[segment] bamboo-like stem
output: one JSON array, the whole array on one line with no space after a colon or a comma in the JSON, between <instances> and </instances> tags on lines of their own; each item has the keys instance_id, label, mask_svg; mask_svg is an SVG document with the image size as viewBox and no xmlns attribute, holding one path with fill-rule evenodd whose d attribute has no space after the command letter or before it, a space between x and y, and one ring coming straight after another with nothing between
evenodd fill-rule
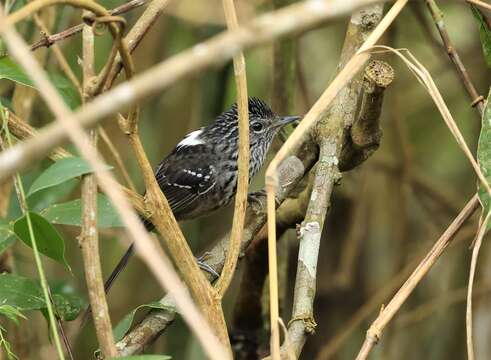
<instances>
[{"instance_id":1,"label":"bamboo-like stem","mask_svg":"<svg viewBox=\"0 0 491 360\"><path fill-rule=\"evenodd\" d=\"M115 181L112 175L105 170L99 155L88 143L87 137L78 123L72 122L73 116L38 64L34 60L30 51L25 43L20 37L15 30L9 27L1 26L0 32L8 47L11 54L20 64L38 87L44 99L56 115L61 127L69 134L70 138L80 150L81 154L93 168L101 187L110 198L135 242L137 250L164 288L173 293L178 301L178 306L181 310L187 322L200 341L209 357L220 359L227 358L227 353L213 334L209 326L195 306L163 252L154 244ZM0 20L3 26L6 20L0 12Z\"/></svg>"},{"instance_id":2,"label":"bamboo-like stem","mask_svg":"<svg viewBox=\"0 0 491 360\"><path fill-rule=\"evenodd\" d=\"M91 0L34 0L15 12L6 17L4 21L0 26L0 32L4 32L3 27L7 27L11 26L42 9L48 7L61 4L65 4L91 11L98 16L105 17L111 16L103 6ZM125 43L121 38L119 29L115 23L111 21L108 24L109 30L115 41L114 45L118 50L121 56L127 77L131 77L134 71L134 66Z\"/></svg>"},{"instance_id":3,"label":"bamboo-like stem","mask_svg":"<svg viewBox=\"0 0 491 360\"><path fill-rule=\"evenodd\" d=\"M472 253L469 275L467 296L466 315L466 340L468 359L470 360L474 360L475 358L473 340L473 330L472 307L473 290L474 280L477 265L477 261L483 238L485 234L488 227L489 220L491 216L491 212L488 212L484 217L484 219L480 225L478 231Z\"/></svg>"},{"instance_id":4,"label":"bamboo-like stem","mask_svg":"<svg viewBox=\"0 0 491 360\"><path fill-rule=\"evenodd\" d=\"M69 120L82 126L87 127L95 126L99 121L117 112L129 104L145 98L168 87L180 79L231 58L241 50L252 47L290 33L312 27L330 18L337 17L348 13L357 7L372 4L377 0L362 0L352 1L348 3L344 0L329 1L325 0L311 0L292 5L260 16L246 25L234 31L228 31L183 52L135 77L130 81L126 82L99 96L74 114ZM18 144L0 155L0 180L6 178L35 160L39 159L66 140L67 136L65 130L54 122L42 130L35 139ZM361 64L351 64L345 72L362 67L359 56L354 62ZM396 8L400 6L398 1ZM295 22L290 21L294 18Z\"/></svg>"},{"instance_id":5,"label":"bamboo-like stem","mask_svg":"<svg viewBox=\"0 0 491 360\"><path fill-rule=\"evenodd\" d=\"M85 24L78 24L58 33L50 35L46 34L42 39L31 45L31 50L34 51L42 47L50 47L54 45L58 42L66 39L81 32ZM137 8L144 5L148 0L130 0L130 1L113 9L109 10L109 14L114 16L122 14Z\"/></svg>"},{"instance_id":6,"label":"bamboo-like stem","mask_svg":"<svg viewBox=\"0 0 491 360\"><path fill-rule=\"evenodd\" d=\"M120 171L126 183L131 191L136 192L136 188L124 164L120 154L110 138L105 130L102 126L98 126L98 133L106 145L111 155L114 159L118 168Z\"/></svg>"},{"instance_id":7,"label":"bamboo-like stem","mask_svg":"<svg viewBox=\"0 0 491 360\"><path fill-rule=\"evenodd\" d=\"M412 270L418 265L419 259L425 255L426 249L420 249L415 257L410 261L394 276L388 281L372 296L346 321L345 326L332 337L329 340L321 349L316 357L316 360L327 360L333 358L334 356L348 340L350 337L358 328L370 315L375 313L380 309L381 305L387 302L392 294L400 288L411 273ZM470 224L460 231L461 236L453 243L449 250L457 248L457 244L461 245L475 234ZM406 326L410 318L414 319L416 315L412 316L413 310L408 314L402 314L397 325L401 325ZM426 303L413 311L415 312L424 312L423 308L427 308ZM462 297L465 299L465 290Z\"/></svg>"},{"instance_id":8,"label":"bamboo-like stem","mask_svg":"<svg viewBox=\"0 0 491 360\"><path fill-rule=\"evenodd\" d=\"M235 80L237 91L237 101L239 118L238 122L239 126L238 178L237 183L237 192L235 201L233 221L229 245L225 262L221 275L217 282L216 287L219 297L223 297L234 275L239 255L247 205L247 199L249 180L249 164L250 158L249 145L249 118L246 67L244 55L241 51L233 60ZM223 6L228 29L235 30L239 27L238 21L233 0L223 0Z\"/></svg>"},{"instance_id":9,"label":"bamboo-like stem","mask_svg":"<svg viewBox=\"0 0 491 360\"><path fill-rule=\"evenodd\" d=\"M118 355L115 345L106 297L105 293L99 253L97 221L97 185L95 176L91 174L83 176L82 181L81 199L82 203L82 224L80 240L86 280L89 297L97 339L103 355L107 358L114 357ZM85 24L82 34L83 64L83 73L84 89L90 86L92 80L95 75L94 68L94 38L93 29ZM97 141L97 132L92 128L89 132L90 142L92 146L96 147ZM84 102L90 98L83 98ZM88 94L84 90L82 94Z\"/></svg>"},{"instance_id":10,"label":"bamboo-like stem","mask_svg":"<svg viewBox=\"0 0 491 360\"><path fill-rule=\"evenodd\" d=\"M479 0L464 0L468 3L473 4L489 11L491 11L491 5L483 1Z\"/></svg>"},{"instance_id":11,"label":"bamboo-like stem","mask_svg":"<svg viewBox=\"0 0 491 360\"><path fill-rule=\"evenodd\" d=\"M361 360L366 359L373 347L379 340L385 327L390 321L418 284L435 263L455 236L464 223L469 219L479 206L479 202L477 193L466 205L438 240L412 273L404 284L380 313L376 319L371 325L367 332L366 338L360 350L356 359Z\"/></svg>"},{"instance_id":12,"label":"bamboo-like stem","mask_svg":"<svg viewBox=\"0 0 491 360\"><path fill-rule=\"evenodd\" d=\"M63 360L65 359L61 344L60 338L57 329L57 324L52 302L50 298L49 284L48 284L39 252L27 203L24 189L20 175L17 173L14 178L14 184L18 198L20 207L27 221L28 231L34 256L35 262L39 277L42 291L48 314L48 319L54 340L55 346L59 359ZM6 111L0 103L0 117L2 121L8 147L12 147L12 139L7 125L6 124ZM3 10L3 6L0 4L0 20Z\"/></svg>"},{"instance_id":13,"label":"bamboo-like stem","mask_svg":"<svg viewBox=\"0 0 491 360\"><path fill-rule=\"evenodd\" d=\"M171 0L153 0L146 9L124 39L125 43L128 44L128 48L130 52L133 52L135 48L139 45L144 35L148 32L150 28L156 21ZM120 56L118 56L109 72L105 87L106 90L112 87L114 81L124 65Z\"/></svg>"},{"instance_id":14,"label":"bamboo-like stem","mask_svg":"<svg viewBox=\"0 0 491 360\"><path fill-rule=\"evenodd\" d=\"M458 53L450 40L443 17L443 13L439 8L435 1L436 0L425 0L426 4L438 30L446 50L446 52L455 67L464 87L469 95L472 105L473 106L477 106L481 116L484 110L484 106L485 98L479 95L471 80L469 75Z\"/></svg>"}]
</instances>

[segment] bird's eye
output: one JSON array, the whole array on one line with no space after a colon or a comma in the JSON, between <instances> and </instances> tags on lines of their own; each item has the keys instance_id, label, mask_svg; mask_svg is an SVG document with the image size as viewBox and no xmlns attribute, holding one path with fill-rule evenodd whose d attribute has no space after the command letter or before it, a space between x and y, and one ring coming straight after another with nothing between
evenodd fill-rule
<instances>
[{"instance_id":1,"label":"bird's eye","mask_svg":"<svg viewBox=\"0 0 491 360\"><path fill-rule=\"evenodd\" d=\"M262 131L263 129L264 128L262 123L258 122L254 122L251 126L253 130L253 131L258 132Z\"/></svg>"}]
</instances>

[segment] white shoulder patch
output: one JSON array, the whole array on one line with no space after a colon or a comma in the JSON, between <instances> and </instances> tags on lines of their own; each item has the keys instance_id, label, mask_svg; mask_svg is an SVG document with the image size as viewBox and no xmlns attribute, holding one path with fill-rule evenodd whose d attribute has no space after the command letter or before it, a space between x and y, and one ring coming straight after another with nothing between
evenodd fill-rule
<instances>
[{"instance_id":1,"label":"white shoulder patch","mask_svg":"<svg viewBox=\"0 0 491 360\"><path fill-rule=\"evenodd\" d=\"M204 130L200 129L192 132L185 136L185 138L180 142L177 145L178 149L179 147L188 146L199 145L205 143L199 137L203 131Z\"/></svg>"}]
</instances>

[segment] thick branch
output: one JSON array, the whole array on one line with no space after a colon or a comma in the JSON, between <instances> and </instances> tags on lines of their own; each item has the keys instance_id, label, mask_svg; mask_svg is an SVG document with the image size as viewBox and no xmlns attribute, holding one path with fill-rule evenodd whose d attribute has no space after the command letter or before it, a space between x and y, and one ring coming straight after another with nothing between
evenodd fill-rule
<instances>
[{"instance_id":1,"label":"thick branch","mask_svg":"<svg viewBox=\"0 0 491 360\"><path fill-rule=\"evenodd\" d=\"M319 161L316 168L310 200L305 217L300 230L300 241L292 316L288 328L288 336L291 349L286 349L286 342L283 348L284 352L293 352L298 358L309 334L314 334L316 325L313 315L313 304L316 287L316 268L322 230L324 226L324 221L330 204L330 200L334 184L339 180L339 161L345 137L345 129L354 123L359 98L362 86L362 76L356 75L346 87L341 90L335 99L328 116L320 120L314 130L317 142L320 147ZM352 56L356 53L382 18L383 5L374 5L353 14L349 23L338 69L342 69ZM378 123L372 126L363 121L367 130L378 129ZM367 119L377 122L378 117ZM362 133L366 136L371 136L371 133Z\"/></svg>"}]
</instances>

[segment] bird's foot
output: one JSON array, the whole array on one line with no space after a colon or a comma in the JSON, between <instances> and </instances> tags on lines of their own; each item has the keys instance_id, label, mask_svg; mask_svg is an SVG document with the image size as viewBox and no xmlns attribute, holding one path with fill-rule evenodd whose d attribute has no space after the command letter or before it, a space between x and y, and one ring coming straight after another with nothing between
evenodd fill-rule
<instances>
[{"instance_id":1,"label":"bird's foot","mask_svg":"<svg viewBox=\"0 0 491 360\"><path fill-rule=\"evenodd\" d=\"M197 263L200 269L205 271L212 275L216 278L219 278L220 275L208 264L205 261L205 260L209 255L210 254L209 252L205 252L204 254L199 257L196 258Z\"/></svg>"},{"instance_id":2,"label":"bird's foot","mask_svg":"<svg viewBox=\"0 0 491 360\"><path fill-rule=\"evenodd\" d=\"M265 207L265 203L267 195L266 190L262 189L254 192L248 193L248 204L251 206L257 206L258 209L264 209ZM276 197L275 198L275 202L277 207L281 204L280 203Z\"/></svg>"}]
</instances>

